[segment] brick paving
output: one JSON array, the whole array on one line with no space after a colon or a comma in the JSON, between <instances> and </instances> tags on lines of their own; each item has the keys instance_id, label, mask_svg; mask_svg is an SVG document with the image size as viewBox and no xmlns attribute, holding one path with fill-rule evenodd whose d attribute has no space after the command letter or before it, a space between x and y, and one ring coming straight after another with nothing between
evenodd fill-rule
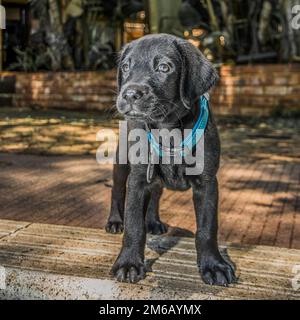
<instances>
[{"instance_id":1,"label":"brick paving","mask_svg":"<svg viewBox=\"0 0 300 320\"><path fill-rule=\"evenodd\" d=\"M104 228L109 209L111 185L111 165L98 165L93 156L55 156L19 155L0 153L0 219L10 219L15 220L97 228ZM300 162L249 162L244 161L234 162L227 160L222 165L219 174L220 193L219 234L221 241L249 244L258 244L300 249ZM170 233L188 235L195 231L195 223L191 192L179 193L165 190L161 204L161 219L171 226Z\"/></svg>"}]
</instances>

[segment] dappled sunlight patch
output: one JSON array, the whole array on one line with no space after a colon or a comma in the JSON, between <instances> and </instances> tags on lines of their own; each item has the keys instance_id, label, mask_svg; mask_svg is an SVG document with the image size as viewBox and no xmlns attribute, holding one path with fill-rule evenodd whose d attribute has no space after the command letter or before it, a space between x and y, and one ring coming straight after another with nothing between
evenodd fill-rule
<instances>
[{"instance_id":1,"label":"dappled sunlight patch","mask_svg":"<svg viewBox=\"0 0 300 320\"><path fill-rule=\"evenodd\" d=\"M109 128L118 133L118 120L109 118L107 113L99 113L79 112L55 110L38 110L2 108L0 112L0 152L10 152L57 155L94 155L102 142L96 140L96 133L103 128ZM222 161L271 162L300 162L300 119L294 118L258 118L231 116L217 116L217 122L220 132L222 147Z\"/></svg>"},{"instance_id":2,"label":"dappled sunlight patch","mask_svg":"<svg viewBox=\"0 0 300 320\"><path fill-rule=\"evenodd\" d=\"M65 116L61 116L60 112L56 112L57 116L55 118L52 111L32 111L30 116L19 109L0 110L7 116L3 117L0 122L0 130L1 134L0 143L0 152L11 152L31 154L54 155L95 155L97 149L101 143L96 141L96 134L101 128L109 126L110 122L105 120L104 116L92 118L90 114L86 113L68 112ZM115 127L115 122L113 119L110 126Z\"/></svg>"}]
</instances>

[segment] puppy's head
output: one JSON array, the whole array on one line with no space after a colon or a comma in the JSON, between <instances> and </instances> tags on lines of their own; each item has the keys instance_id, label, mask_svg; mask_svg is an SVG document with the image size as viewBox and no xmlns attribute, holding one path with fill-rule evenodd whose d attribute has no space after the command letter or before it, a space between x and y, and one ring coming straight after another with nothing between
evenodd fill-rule
<instances>
[{"instance_id":1,"label":"puppy's head","mask_svg":"<svg viewBox=\"0 0 300 320\"><path fill-rule=\"evenodd\" d=\"M118 93L117 105L118 111L128 118L150 122L168 122L177 120L185 116L194 105L196 100L203 94L208 91L218 78L217 72L210 63L198 49L188 42L184 40L171 35L163 34L146 36L127 45L121 53L118 71Z\"/></svg>"}]
</instances>

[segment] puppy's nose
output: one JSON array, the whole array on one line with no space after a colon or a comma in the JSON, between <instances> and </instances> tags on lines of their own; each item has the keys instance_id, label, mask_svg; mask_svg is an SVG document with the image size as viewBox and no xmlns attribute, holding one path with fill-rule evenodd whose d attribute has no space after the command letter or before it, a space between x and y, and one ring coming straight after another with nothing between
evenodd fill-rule
<instances>
[{"instance_id":1,"label":"puppy's nose","mask_svg":"<svg viewBox=\"0 0 300 320\"><path fill-rule=\"evenodd\" d=\"M135 88L129 88L127 89L126 89L123 95L123 97L127 102L132 103L142 98L144 94L144 93L141 89Z\"/></svg>"}]
</instances>

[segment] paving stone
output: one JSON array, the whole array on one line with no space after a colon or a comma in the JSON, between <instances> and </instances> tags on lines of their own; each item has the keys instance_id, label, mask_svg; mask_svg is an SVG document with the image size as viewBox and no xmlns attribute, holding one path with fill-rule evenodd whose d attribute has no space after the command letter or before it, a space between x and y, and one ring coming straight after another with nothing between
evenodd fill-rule
<instances>
[{"instance_id":1,"label":"paving stone","mask_svg":"<svg viewBox=\"0 0 300 320\"><path fill-rule=\"evenodd\" d=\"M104 228L109 211L111 192L111 165L98 165L93 156L54 156L50 157L26 155L0 154L1 165L0 176L0 218L12 220L97 228ZM219 224L219 237L221 241L229 241L235 243L274 245L281 247L300 249L300 204L299 199L300 183L300 163L247 163L223 161L219 174L220 195ZM180 193L166 190L161 201L160 210L162 220L170 225L170 235L191 235L195 230L195 218L191 191Z\"/></svg>"}]
</instances>

